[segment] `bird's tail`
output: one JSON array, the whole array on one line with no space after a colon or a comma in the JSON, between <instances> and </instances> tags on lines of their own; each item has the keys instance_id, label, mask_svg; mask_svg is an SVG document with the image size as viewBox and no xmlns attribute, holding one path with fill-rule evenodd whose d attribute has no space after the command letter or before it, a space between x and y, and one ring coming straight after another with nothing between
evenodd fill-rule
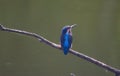
<instances>
[{"instance_id":1,"label":"bird's tail","mask_svg":"<svg viewBox=\"0 0 120 76\"><path fill-rule=\"evenodd\" d=\"M63 51L64 49L64 55L67 55L69 50L68 48L64 48Z\"/></svg>"}]
</instances>

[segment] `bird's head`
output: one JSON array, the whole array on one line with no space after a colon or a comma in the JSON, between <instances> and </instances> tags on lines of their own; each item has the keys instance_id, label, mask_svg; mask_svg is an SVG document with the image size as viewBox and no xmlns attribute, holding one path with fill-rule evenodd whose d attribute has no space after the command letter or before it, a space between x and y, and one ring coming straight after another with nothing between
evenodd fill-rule
<instances>
[{"instance_id":1,"label":"bird's head","mask_svg":"<svg viewBox=\"0 0 120 76\"><path fill-rule=\"evenodd\" d=\"M73 27L77 25L75 24L71 25L70 27L70 25L64 26L62 29L62 33L64 34L68 32L69 33L70 33Z\"/></svg>"}]
</instances>

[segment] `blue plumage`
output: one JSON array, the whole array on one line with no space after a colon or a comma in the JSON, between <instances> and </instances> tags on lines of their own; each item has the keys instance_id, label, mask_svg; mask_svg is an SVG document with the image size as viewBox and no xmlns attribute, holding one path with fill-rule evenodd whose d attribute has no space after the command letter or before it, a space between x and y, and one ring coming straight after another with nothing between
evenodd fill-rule
<instances>
[{"instance_id":1,"label":"blue plumage","mask_svg":"<svg viewBox=\"0 0 120 76\"><path fill-rule=\"evenodd\" d=\"M61 39L60 37L61 42L61 46L63 50L65 55L67 55L70 48L71 48L72 42L72 31L71 31L73 26L75 26L73 25L71 26L65 26L62 28Z\"/></svg>"}]
</instances>

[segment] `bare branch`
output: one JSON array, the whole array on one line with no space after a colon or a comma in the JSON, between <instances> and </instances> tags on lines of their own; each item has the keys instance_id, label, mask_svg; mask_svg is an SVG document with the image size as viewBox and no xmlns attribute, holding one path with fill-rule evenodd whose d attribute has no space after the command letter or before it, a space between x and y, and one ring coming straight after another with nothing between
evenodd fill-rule
<instances>
[{"instance_id":1,"label":"bare branch","mask_svg":"<svg viewBox=\"0 0 120 76\"><path fill-rule=\"evenodd\" d=\"M16 29L7 28L0 24L0 30L3 31L12 32L25 35L30 36L36 38L40 41L48 45L57 49L62 50L60 45L58 44L56 44L50 41L39 35L38 34L25 31ZM69 52L74 55L78 57L88 61L92 63L98 65L96 66L102 67L107 70L112 72L117 76L119 76L120 74L120 70L116 68L110 66L106 64L95 59L84 54L78 52L72 49L70 49Z\"/></svg>"},{"instance_id":2,"label":"bare branch","mask_svg":"<svg viewBox=\"0 0 120 76\"><path fill-rule=\"evenodd\" d=\"M77 76L73 73L70 73L70 76Z\"/></svg>"}]
</instances>

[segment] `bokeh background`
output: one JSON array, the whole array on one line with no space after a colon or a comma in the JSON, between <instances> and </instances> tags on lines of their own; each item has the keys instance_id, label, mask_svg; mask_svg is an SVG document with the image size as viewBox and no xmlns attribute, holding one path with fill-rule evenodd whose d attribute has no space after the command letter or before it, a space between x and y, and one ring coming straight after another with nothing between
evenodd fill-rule
<instances>
[{"instance_id":1,"label":"bokeh background","mask_svg":"<svg viewBox=\"0 0 120 76\"><path fill-rule=\"evenodd\" d=\"M61 28L66 25L76 24L78 25L77 27L73 29L73 34L74 38L73 45L73 49L92 57L112 66L120 69L120 0L0 0L0 24L2 24L6 26L6 27L19 29L28 31L36 33L56 43L59 43L59 39L61 31ZM114 76L114 74L104 69L86 61L70 54L69 53L66 57L62 52L57 49L55 49L44 44L45 43L40 43L37 39L22 35L0 31L0 76L70 76L70 73L74 73L77 76Z\"/></svg>"}]
</instances>

